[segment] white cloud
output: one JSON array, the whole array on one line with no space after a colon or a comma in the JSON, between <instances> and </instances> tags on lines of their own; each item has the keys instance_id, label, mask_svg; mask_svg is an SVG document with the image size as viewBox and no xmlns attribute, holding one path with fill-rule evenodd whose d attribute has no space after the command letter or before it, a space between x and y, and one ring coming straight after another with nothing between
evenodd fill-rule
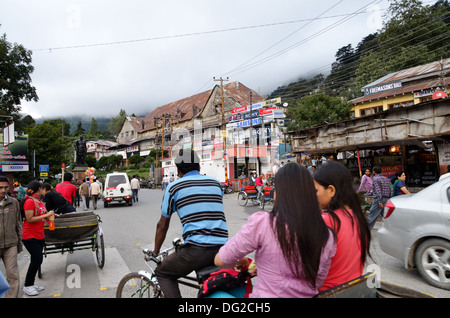
<instances>
[{"instance_id":1,"label":"white cloud","mask_svg":"<svg viewBox=\"0 0 450 318\"><path fill-rule=\"evenodd\" d=\"M155 1L139 0L132 1L32 0L4 0L0 14L0 33L6 33L9 41L22 44L29 49L33 49L33 64L35 68L32 79L40 99L37 103L23 103L22 110L34 117L60 116L77 114L114 117L122 107L130 114L148 112L156 107L210 88L217 83L213 81L213 77L222 76L251 59L253 63L291 46L296 47L257 66L241 72L230 73L230 81L238 81L266 95L287 80L298 78L333 62L335 52L341 47L350 43L355 46L363 37L373 32L373 10L359 15L340 25L303 43L305 39L360 8L375 1L339 0L317 2L293 0L274 1L268 0L232 0L228 1L186 0ZM260 56L256 56L296 30L298 31ZM318 21L307 21L328 10ZM381 9L386 9L388 5L387 0L378 4ZM202 32L209 33L187 36L173 36ZM209 32L233 28L238 30L223 32ZM60 49L61 47L84 46L77 48ZM304 22L286 23L304 19ZM125 43L104 45L115 42Z\"/></svg>"}]
</instances>

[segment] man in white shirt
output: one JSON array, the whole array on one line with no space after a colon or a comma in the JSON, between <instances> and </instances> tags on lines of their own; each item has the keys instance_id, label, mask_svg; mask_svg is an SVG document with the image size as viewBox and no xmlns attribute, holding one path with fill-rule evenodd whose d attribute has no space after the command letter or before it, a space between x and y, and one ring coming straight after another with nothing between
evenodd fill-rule
<instances>
[{"instance_id":1,"label":"man in white shirt","mask_svg":"<svg viewBox=\"0 0 450 318\"><path fill-rule=\"evenodd\" d=\"M101 189L99 183L95 182L92 182L89 188L89 196L92 200L94 209L95 211L97 208L97 201L99 196L101 192Z\"/></svg>"},{"instance_id":2,"label":"man in white shirt","mask_svg":"<svg viewBox=\"0 0 450 318\"><path fill-rule=\"evenodd\" d=\"M169 183L170 179L167 175L165 175L162 181L162 190L163 192Z\"/></svg>"},{"instance_id":3,"label":"man in white shirt","mask_svg":"<svg viewBox=\"0 0 450 318\"><path fill-rule=\"evenodd\" d=\"M140 189L140 184L139 180L136 175L135 175L131 181L130 183L131 185L132 196L133 202L137 202L138 200L138 192Z\"/></svg>"}]
</instances>

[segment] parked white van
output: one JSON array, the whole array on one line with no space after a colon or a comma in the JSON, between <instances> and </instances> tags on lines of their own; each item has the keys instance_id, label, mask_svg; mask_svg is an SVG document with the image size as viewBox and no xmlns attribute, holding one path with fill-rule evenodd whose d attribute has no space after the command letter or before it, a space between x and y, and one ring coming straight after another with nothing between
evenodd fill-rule
<instances>
[{"instance_id":1,"label":"parked white van","mask_svg":"<svg viewBox=\"0 0 450 318\"><path fill-rule=\"evenodd\" d=\"M124 202L128 203L128 205L132 206L132 195L130 182L128 177L126 173L115 172L107 174L104 187L104 207L106 208L110 203L117 202Z\"/></svg>"}]
</instances>

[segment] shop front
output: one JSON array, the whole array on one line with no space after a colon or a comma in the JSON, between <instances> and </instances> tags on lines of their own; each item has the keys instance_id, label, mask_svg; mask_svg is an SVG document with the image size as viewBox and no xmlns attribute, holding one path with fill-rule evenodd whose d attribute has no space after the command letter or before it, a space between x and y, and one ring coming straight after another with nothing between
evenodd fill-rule
<instances>
[{"instance_id":1,"label":"shop front","mask_svg":"<svg viewBox=\"0 0 450 318\"><path fill-rule=\"evenodd\" d=\"M315 158L319 164L323 162L320 158L331 158L341 161L351 170L356 182L366 169L379 164L382 168L382 174L388 177L394 176L397 171L403 170L406 174L408 187L423 188L437 181L439 177L447 167L446 156L450 154L448 145L450 144L450 124L448 120L450 113L450 99L430 101L405 108L387 110L376 114L293 132L290 132L292 142L293 152L311 158Z\"/></svg>"}]
</instances>

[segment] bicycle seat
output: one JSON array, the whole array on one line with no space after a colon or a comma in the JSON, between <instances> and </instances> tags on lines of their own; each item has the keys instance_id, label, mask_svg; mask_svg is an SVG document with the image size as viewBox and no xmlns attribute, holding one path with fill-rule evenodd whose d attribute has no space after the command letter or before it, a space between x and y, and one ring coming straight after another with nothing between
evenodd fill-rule
<instances>
[{"instance_id":1,"label":"bicycle seat","mask_svg":"<svg viewBox=\"0 0 450 318\"><path fill-rule=\"evenodd\" d=\"M198 283L201 284L209 277L211 273L215 272L221 269L222 267L211 265L213 266L208 266L195 271L196 273Z\"/></svg>"}]
</instances>

